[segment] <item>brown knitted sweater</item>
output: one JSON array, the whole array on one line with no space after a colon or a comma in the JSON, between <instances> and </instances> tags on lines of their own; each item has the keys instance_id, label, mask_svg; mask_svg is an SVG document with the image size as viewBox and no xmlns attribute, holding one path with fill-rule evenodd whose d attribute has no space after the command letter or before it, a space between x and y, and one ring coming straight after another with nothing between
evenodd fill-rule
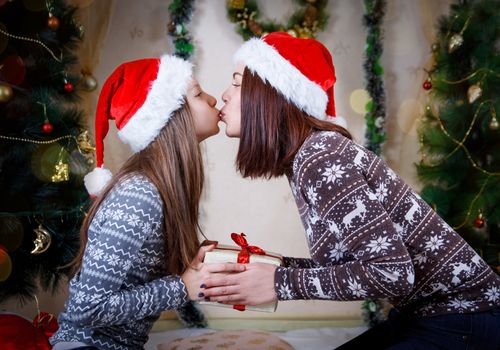
<instances>
[{"instance_id":1,"label":"brown knitted sweater","mask_svg":"<svg viewBox=\"0 0 500 350\"><path fill-rule=\"evenodd\" d=\"M297 154L288 177L305 230L312 259L285 258L285 267L278 268L275 275L275 288L279 300L305 299L360 300L367 298L386 299L399 310L425 316L453 313L465 313L490 309L500 304L500 279L470 246L448 225L377 156L336 132L317 132L309 136Z\"/></svg>"}]
</instances>

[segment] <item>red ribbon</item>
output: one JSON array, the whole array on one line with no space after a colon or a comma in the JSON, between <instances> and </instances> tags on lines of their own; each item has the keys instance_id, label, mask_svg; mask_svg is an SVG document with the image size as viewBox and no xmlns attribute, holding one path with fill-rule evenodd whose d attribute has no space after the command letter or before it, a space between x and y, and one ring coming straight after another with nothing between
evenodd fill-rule
<instances>
[{"instance_id":1,"label":"red ribbon","mask_svg":"<svg viewBox=\"0 0 500 350\"><path fill-rule=\"evenodd\" d=\"M233 232L231 235L232 240L239 246L241 247L241 250L238 254L237 259L237 263L246 264L250 262L250 255L253 254L262 255L266 255L265 251L259 247L255 246L250 246L245 237L247 236L243 233L239 234ZM240 311L245 311L245 305L234 305L233 308Z\"/></svg>"}]
</instances>

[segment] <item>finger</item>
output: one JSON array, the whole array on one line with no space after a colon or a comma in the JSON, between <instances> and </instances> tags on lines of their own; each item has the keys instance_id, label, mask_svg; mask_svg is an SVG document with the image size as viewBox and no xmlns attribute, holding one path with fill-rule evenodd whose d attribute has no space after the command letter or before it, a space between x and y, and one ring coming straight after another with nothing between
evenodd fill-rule
<instances>
[{"instance_id":1,"label":"finger","mask_svg":"<svg viewBox=\"0 0 500 350\"><path fill-rule=\"evenodd\" d=\"M229 295L224 295L215 297L211 297L208 299L212 302L216 302L224 304L229 304L233 305L240 304L244 305L245 303L246 305L245 300L241 295L236 294L233 294Z\"/></svg>"},{"instance_id":2,"label":"finger","mask_svg":"<svg viewBox=\"0 0 500 350\"><path fill-rule=\"evenodd\" d=\"M202 246L213 245L217 246L218 242L219 241L205 240L201 243L200 247Z\"/></svg>"},{"instance_id":3,"label":"finger","mask_svg":"<svg viewBox=\"0 0 500 350\"><path fill-rule=\"evenodd\" d=\"M246 268L244 264L228 263L207 263L206 265L207 271L211 273L226 272L240 272L245 271Z\"/></svg>"},{"instance_id":4,"label":"finger","mask_svg":"<svg viewBox=\"0 0 500 350\"><path fill-rule=\"evenodd\" d=\"M213 244L211 245L201 246L198 251L196 258L196 261L201 263L202 262L203 262L205 255L205 253L214 249L215 247L215 245Z\"/></svg>"},{"instance_id":5,"label":"finger","mask_svg":"<svg viewBox=\"0 0 500 350\"><path fill-rule=\"evenodd\" d=\"M237 286L220 286L214 288L206 289L202 290L199 295L203 294L204 299L205 298L209 298L212 302L213 298L226 297L225 301L226 300L234 300L235 296L239 294ZM229 299L226 298L228 297Z\"/></svg>"}]
</instances>

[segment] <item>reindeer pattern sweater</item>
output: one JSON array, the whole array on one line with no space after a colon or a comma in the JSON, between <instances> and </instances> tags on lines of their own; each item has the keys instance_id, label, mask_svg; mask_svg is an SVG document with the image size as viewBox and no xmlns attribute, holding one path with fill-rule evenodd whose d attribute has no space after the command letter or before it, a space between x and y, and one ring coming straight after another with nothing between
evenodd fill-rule
<instances>
[{"instance_id":1,"label":"reindeer pattern sweater","mask_svg":"<svg viewBox=\"0 0 500 350\"><path fill-rule=\"evenodd\" d=\"M361 300L367 298L386 299L399 310L421 316L475 312L493 308L500 304L500 279L472 248L448 225L377 156L336 132L314 132L304 143L296 156L288 177L305 230L312 259L285 258L285 266L277 269L275 275L275 288L279 300L314 299L343 300Z\"/></svg>"}]
</instances>

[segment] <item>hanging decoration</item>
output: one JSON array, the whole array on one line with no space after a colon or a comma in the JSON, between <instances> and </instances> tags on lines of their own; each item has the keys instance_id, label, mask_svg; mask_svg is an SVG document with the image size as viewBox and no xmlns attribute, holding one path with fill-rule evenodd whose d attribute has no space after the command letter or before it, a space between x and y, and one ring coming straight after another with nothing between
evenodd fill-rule
<instances>
[{"instance_id":1,"label":"hanging decoration","mask_svg":"<svg viewBox=\"0 0 500 350\"><path fill-rule=\"evenodd\" d=\"M324 10L329 0L298 0L296 1L300 6L289 19L286 25L272 21L259 19L261 12L256 1L248 0L229 0L226 4L228 18L232 22L237 24L237 31L246 41L252 37L261 37L266 35L271 32L281 31L286 32L295 37L306 38L315 38L316 34L324 29L327 23L328 16Z\"/></svg>"},{"instance_id":2,"label":"hanging decoration","mask_svg":"<svg viewBox=\"0 0 500 350\"><path fill-rule=\"evenodd\" d=\"M383 75L384 71L380 62L383 51L382 41L383 37L382 25L386 9L386 0L364 0L364 12L363 23L367 29L367 36L365 50L365 61L363 65L365 71L366 89L370 97L370 100L365 107L367 112L365 116L366 126L365 139L366 147L378 155L381 153L381 144L386 140L385 123L386 114L385 103L385 95L383 79Z\"/></svg>"},{"instance_id":3,"label":"hanging decoration","mask_svg":"<svg viewBox=\"0 0 500 350\"><path fill-rule=\"evenodd\" d=\"M192 38L187 28L187 26L191 19L194 6L194 0L174 0L168 8L170 16L167 26L168 35L172 37L175 48L174 55L182 58L186 60L189 60L193 54L194 48L192 42Z\"/></svg>"},{"instance_id":4,"label":"hanging decoration","mask_svg":"<svg viewBox=\"0 0 500 350\"><path fill-rule=\"evenodd\" d=\"M31 252L31 254L36 254L34 255L45 253L43 252L47 251L50 246L51 242L51 236L49 232L40 224L39 223L39 227L33 230L35 231L36 237L33 243L35 247L34 248Z\"/></svg>"}]
</instances>

